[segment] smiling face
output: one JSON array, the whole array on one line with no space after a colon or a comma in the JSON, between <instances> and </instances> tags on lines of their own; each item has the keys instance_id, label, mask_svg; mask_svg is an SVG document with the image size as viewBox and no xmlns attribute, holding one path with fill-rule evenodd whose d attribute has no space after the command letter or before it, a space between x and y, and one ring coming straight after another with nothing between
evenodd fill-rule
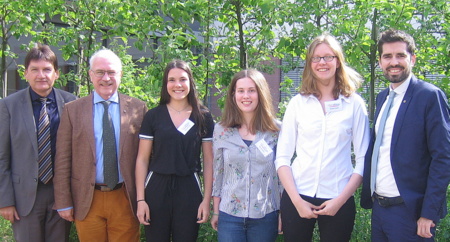
<instances>
[{"instance_id":1,"label":"smiling face","mask_svg":"<svg viewBox=\"0 0 450 242\"><path fill-rule=\"evenodd\" d=\"M393 42L391 43L384 43L382 47L383 52L381 53L379 61L380 67L382 68L384 76L392 83L393 87L399 86L410 75L413 65L414 67L416 56L410 54L407 50L407 44L404 42Z\"/></svg>"},{"instance_id":2,"label":"smiling face","mask_svg":"<svg viewBox=\"0 0 450 242\"><path fill-rule=\"evenodd\" d=\"M311 62L311 66L313 74L318 81L322 83L326 82L327 84L331 81L335 81L336 70L339 66L339 63L337 57L334 57L330 62L326 62L322 57L318 63ZM312 56L314 57L336 56L332 49L325 43L321 43L316 47Z\"/></svg>"},{"instance_id":3,"label":"smiling face","mask_svg":"<svg viewBox=\"0 0 450 242\"><path fill-rule=\"evenodd\" d=\"M117 91L119 86L121 82L121 78L122 74L120 68L120 63L116 63L113 58L108 58L101 56L97 56L93 61L91 66L91 70L89 72L90 79L94 86L95 91L105 100L107 100ZM97 72L98 73L102 73L100 72L104 72L104 76L98 76Z\"/></svg>"},{"instance_id":4,"label":"smiling face","mask_svg":"<svg viewBox=\"0 0 450 242\"><path fill-rule=\"evenodd\" d=\"M59 76L58 70L55 70L53 64L50 62L42 59L40 60L31 60L28 67L25 71L25 78L28 82L33 91L42 97L47 97L50 93L55 82L55 81Z\"/></svg>"},{"instance_id":5,"label":"smiling face","mask_svg":"<svg viewBox=\"0 0 450 242\"><path fill-rule=\"evenodd\" d=\"M170 96L170 100L173 101L182 101L187 100L188 95L190 91L190 82L188 73L182 69L178 68L172 68L168 73L167 86L167 90Z\"/></svg>"},{"instance_id":6,"label":"smiling face","mask_svg":"<svg viewBox=\"0 0 450 242\"><path fill-rule=\"evenodd\" d=\"M243 77L245 78L240 79L236 82L234 98L237 105L240 111L245 114L255 114L256 109L258 105L258 92L254 81L248 77Z\"/></svg>"}]
</instances>

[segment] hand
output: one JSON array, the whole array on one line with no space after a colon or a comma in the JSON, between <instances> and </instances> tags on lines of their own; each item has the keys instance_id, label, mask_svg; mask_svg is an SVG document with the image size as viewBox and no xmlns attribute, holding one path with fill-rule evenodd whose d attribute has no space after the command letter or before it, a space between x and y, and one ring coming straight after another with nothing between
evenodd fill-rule
<instances>
[{"instance_id":1,"label":"hand","mask_svg":"<svg viewBox=\"0 0 450 242\"><path fill-rule=\"evenodd\" d=\"M15 220L20 220L20 219L16 210L15 206L10 206L6 207L0 208L0 214L4 219L8 220L12 223L14 223Z\"/></svg>"},{"instance_id":2,"label":"hand","mask_svg":"<svg viewBox=\"0 0 450 242\"><path fill-rule=\"evenodd\" d=\"M218 231L218 219L219 215L217 215L218 213L217 214L213 214L210 221L212 228L216 231Z\"/></svg>"},{"instance_id":3,"label":"hand","mask_svg":"<svg viewBox=\"0 0 450 242\"><path fill-rule=\"evenodd\" d=\"M421 216L417 222L417 235L424 238L430 238L433 236L431 232L431 227L435 227L435 223L432 220L422 217Z\"/></svg>"},{"instance_id":4,"label":"hand","mask_svg":"<svg viewBox=\"0 0 450 242\"><path fill-rule=\"evenodd\" d=\"M69 210L58 211L59 214L61 218L70 222L74 221L73 213L73 209L67 209Z\"/></svg>"},{"instance_id":5,"label":"hand","mask_svg":"<svg viewBox=\"0 0 450 242\"><path fill-rule=\"evenodd\" d=\"M208 221L210 210L210 204L208 200L208 202L204 200L203 200L198 209L197 219L197 223L204 223Z\"/></svg>"},{"instance_id":6,"label":"hand","mask_svg":"<svg viewBox=\"0 0 450 242\"><path fill-rule=\"evenodd\" d=\"M315 218L316 218L319 216L313 213L313 211L319 209L319 207L312 204L304 200L299 200L299 202L294 203L294 205L296 208L300 216L300 217L308 219Z\"/></svg>"},{"instance_id":7,"label":"hand","mask_svg":"<svg viewBox=\"0 0 450 242\"><path fill-rule=\"evenodd\" d=\"M326 201L319 206L318 210L314 210L313 213L317 215L323 215L332 216L336 215L336 214L342 206L343 204L340 202L335 198Z\"/></svg>"},{"instance_id":8,"label":"hand","mask_svg":"<svg viewBox=\"0 0 450 242\"><path fill-rule=\"evenodd\" d=\"M146 201L141 201L136 204L138 204L137 213L137 217L140 223L141 224L146 225L150 225L151 220L150 217L150 212L148 204L147 205Z\"/></svg>"}]
</instances>

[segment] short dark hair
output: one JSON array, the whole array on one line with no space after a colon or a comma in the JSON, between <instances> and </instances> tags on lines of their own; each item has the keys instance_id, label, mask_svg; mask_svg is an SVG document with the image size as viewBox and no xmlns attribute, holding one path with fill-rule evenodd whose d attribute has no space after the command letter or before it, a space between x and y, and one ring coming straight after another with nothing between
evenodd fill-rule
<instances>
[{"instance_id":1,"label":"short dark hair","mask_svg":"<svg viewBox=\"0 0 450 242\"><path fill-rule=\"evenodd\" d=\"M407 51L412 55L414 55L416 49L415 42L412 36L401 30L390 29L381 33L378 42L378 50L379 56L380 58L383 52L383 46L385 43L402 42L406 43L407 45Z\"/></svg>"},{"instance_id":2,"label":"short dark hair","mask_svg":"<svg viewBox=\"0 0 450 242\"><path fill-rule=\"evenodd\" d=\"M27 54L25 58L25 69L27 69L31 61L33 60L37 61L38 60L44 60L48 62L52 63L53 67L54 67L55 71L58 71L58 62L57 58L55 54L50 48L48 45L37 43Z\"/></svg>"}]
</instances>

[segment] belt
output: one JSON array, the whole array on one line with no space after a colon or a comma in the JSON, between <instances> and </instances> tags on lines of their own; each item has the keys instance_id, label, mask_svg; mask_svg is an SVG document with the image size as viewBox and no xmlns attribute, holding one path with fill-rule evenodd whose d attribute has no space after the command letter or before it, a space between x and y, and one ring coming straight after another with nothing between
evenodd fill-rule
<instances>
[{"instance_id":1,"label":"belt","mask_svg":"<svg viewBox=\"0 0 450 242\"><path fill-rule=\"evenodd\" d=\"M396 205L404 203L404 201L401 196L395 197L387 197L381 196L376 193L374 193L373 196L373 198L377 200L378 204L383 207L387 207Z\"/></svg>"},{"instance_id":2,"label":"belt","mask_svg":"<svg viewBox=\"0 0 450 242\"><path fill-rule=\"evenodd\" d=\"M112 188L107 187L107 185L105 184L95 184L95 189L98 190L102 191L103 192L108 192L119 189L120 188L122 188L123 184L124 183L118 183L115 187L111 189Z\"/></svg>"}]
</instances>

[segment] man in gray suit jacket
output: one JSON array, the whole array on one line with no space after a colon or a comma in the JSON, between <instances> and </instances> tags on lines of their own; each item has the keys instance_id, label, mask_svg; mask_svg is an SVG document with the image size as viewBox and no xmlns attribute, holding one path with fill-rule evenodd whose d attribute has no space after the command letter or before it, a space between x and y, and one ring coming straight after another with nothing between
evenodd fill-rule
<instances>
[{"instance_id":1,"label":"man in gray suit jacket","mask_svg":"<svg viewBox=\"0 0 450 242\"><path fill-rule=\"evenodd\" d=\"M29 51L25 59L25 79L29 82L29 87L0 100L0 215L11 222L16 241L67 241L70 229L70 223L62 219L56 211L52 209L54 203L53 186L53 165L55 153L57 131L64 104L76 99L74 95L52 87L59 76L57 57L47 45L38 44Z\"/></svg>"}]
</instances>

